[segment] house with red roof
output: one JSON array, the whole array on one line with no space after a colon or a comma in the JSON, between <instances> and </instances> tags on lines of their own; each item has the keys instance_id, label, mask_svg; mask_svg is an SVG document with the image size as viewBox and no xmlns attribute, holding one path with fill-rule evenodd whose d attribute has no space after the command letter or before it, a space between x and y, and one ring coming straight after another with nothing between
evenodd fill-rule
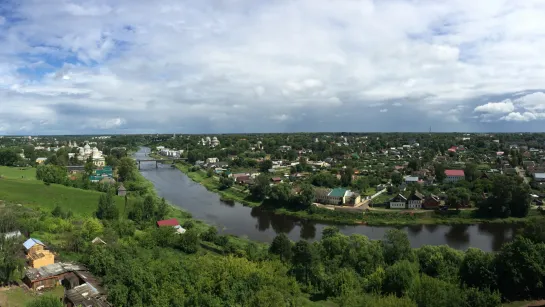
<instances>
[{"instance_id":1,"label":"house with red roof","mask_svg":"<svg viewBox=\"0 0 545 307\"><path fill-rule=\"evenodd\" d=\"M186 231L187 230L180 226L180 225L177 219L176 218L172 218L170 219L157 221L156 223L158 227L170 227L174 228L177 233L182 234L186 232Z\"/></svg>"},{"instance_id":2,"label":"house with red roof","mask_svg":"<svg viewBox=\"0 0 545 307\"><path fill-rule=\"evenodd\" d=\"M463 170L445 170L445 176L446 174L445 182L456 182L460 180L465 179L465 175Z\"/></svg>"}]
</instances>

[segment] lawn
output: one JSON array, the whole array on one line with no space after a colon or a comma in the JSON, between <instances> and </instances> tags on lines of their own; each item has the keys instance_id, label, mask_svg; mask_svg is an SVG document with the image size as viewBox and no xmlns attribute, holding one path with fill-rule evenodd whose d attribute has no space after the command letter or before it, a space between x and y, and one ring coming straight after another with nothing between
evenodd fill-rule
<instances>
[{"instance_id":1,"label":"lawn","mask_svg":"<svg viewBox=\"0 0 545 307\"><path fill-rule=\"evenodd\" d=\"M32 301L36 298L36 295L24 291L21 287L17 287L12 289L4 291L0 291L0 306L5 307L24 307L28 303ZM64 287L57 287L49 291L45 291L43 295L50 295L58 298L62 298L64 294Z\"/></svg>"},{"instance_id":2,"label":"lawn","mask_svg":"<svg viewBox=\"0 0 545 307\"><path fill-rule=\"evenodd\" d=\"M12 167L0 166L0 178L16 179L35 180L36 180L36 169L31 167L25 167L21 168L17 167Z\"/></svg>"},{"instance_id":3,"label":"lawn","mask_svg":"<svg viewBox=\"0 0 545 307\"><path fill-rule=\"evenodd\" d=\"M40 181L34 180L4 179L0 179L0 200L15 203L20 203L30 207L50 211L54 209L58 204L63 210L71 210L75 215L84 216L92 215L96 210L98 204L98 200L101 193L96 191L78 189L55 184L47 185ZM123 197L115 196L115 202L119 206L121 213L124 203Z\"/></svg>"}]
</instances>

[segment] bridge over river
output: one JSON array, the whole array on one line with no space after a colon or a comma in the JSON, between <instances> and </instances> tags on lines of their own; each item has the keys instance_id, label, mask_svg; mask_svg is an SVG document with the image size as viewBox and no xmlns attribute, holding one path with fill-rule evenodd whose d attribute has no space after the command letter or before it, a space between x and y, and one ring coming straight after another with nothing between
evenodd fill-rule
<instances>
[{"instance_id":1,"label":"bridge over river","mask_svg":"<svg viewBox=\"0 0 545 307\"><path fill-rule=\"evenodd\" d=\"M188 159L186 158L170 158L166 157L163 159L146 158L144 159L136 159L138 166L139 171L141 167L141 162L155 162L156 166L157 169L159 164L160 163L165 163L171 161L173 165L176 161L185 161Z\"/></svg>"}]
</instances>

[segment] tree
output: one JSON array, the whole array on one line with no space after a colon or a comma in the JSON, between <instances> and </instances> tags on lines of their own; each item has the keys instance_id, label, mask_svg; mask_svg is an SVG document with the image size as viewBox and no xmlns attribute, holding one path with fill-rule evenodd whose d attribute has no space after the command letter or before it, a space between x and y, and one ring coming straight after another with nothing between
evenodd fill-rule
<instances>
[{"instance_id":1,"label":"tree","mask_svg":"<svg viewBox=\"0 0 545 307\"><path fill-rule=\"evenodd\" d=\"M48 165L38 165L36 172L36 179L41 180L46 183L53 183L60 184L64 183L67 179L67 171L65 167L58 166L50 164Z\"/></svg>"},{"instance_id":2,"label":"tree","mask_svg":"<svg viewBox=\"0 0 545 307\"><path fill-rule=\"evenodd\" d=\"M434 167L435 178L437 182L442 183L445 178L446 178L445 169L444 165L440 164L435 164Z\"/></svg>"},{"instance_id":3,"label":"tree","mask_svg":"<svg viewBox=\"0 0 545 307\"><path fill-rule=\"evenodd\" d=\"M462 188L458 187L456 188L452 188L447 191L447 196L446 205L450 207L451 208L455 208L458 210L460 207L469 205L470 196L470 192L465 188Z\"/></svg>"},{"instance_id":4,"label":"tree","mask_svg":"<svg viewBox=\"0 0 545 307\"><path fill-rule=\"evenodd\" d=\"M7 166L16 166L19 161L19 156L14 150L10 148L5 148L7 149L0 149L0 165Z\"/></svg>"},{"instance_id":5,"label":"tree","mask_svg":"<svg viewBox=\"0 0 545 307\"><path fill-rule=\"evenodd\" d=\"M366 191L369 187L369 182L367 178L365 177L358 177L352 184L352 186L357 190L361 192L366 192Z\"/></svg>"},{"instance_id":6,"label":"tree","mask_svg":"<svg viewBox=\"0 0 545 307\"><path fill-rule=\"evenodd\" d=\"M397 262L390 266L386 268L385 273L385 277L383 287L383 293L389 293L394 294L399 297L400 297L407 293L415 281L418 275L418 269L417 265L406 260L402 260Z\"/></svg>"},{"instance_id":7,"label":"tree","mask_svg":"<svg viewBox=\"0 0 545 307\"><path fill-rule=\"evenodd\" d=\"M459 273L461 283L469 287L476 287L481 289L485 289L489 288L494 289L496 288L497 273L494 263L494 255L475 248L469 248L466 252L463 260L460 266Z\"/></svg>"},{"instance_id":8,"label":"tree","mask_svg":"<svg viewBox=\"0 0 545 307\"><path fill-rule=\"evenodd\" d=\"M528 239L522 237L518 237L512 242L505 244L497 255L495 261L497 274L498 288L504 297L509 300L522 300L540 297L545 291L545 259L542 257L545 252L545 244L537 244Z\"/></svg>"},{"instance_id":9,"label":"tree","mask_svg":"<svg viewBox=\"0 0 545 307\"><path fill-rule=\"evenodd\" d=\"M270 186L270 178L265 174L260 174L260 175L256 177L254 184L250 187L250 191L253 198L259 200L263 200L269 195L271 187Z\"/></svg>"},{"instance_id":10,"label":"tree","mask_svg":"<svg viewBox=\"0 0 545 307\"><path fill-rule=\"evenodd\" d=\"M324 229L322 232L322 240L333 237L339 234L339 228L333 226L329 226L325 228Z\"/></svg>"},{"instance_id":11,"label":"tree","mask_svg":"<svg viewBox=\"0 0 545 307\"><path fill-rule=\"evenodd\" d=\"M391 229L386 232L385 237L382 241L384 259L388 264L392 264L398 261L403 260L407 260L411 261L414 260L414 255L412 250L410 244L408 237L406 233L398 229Z\"/></svg>"},{"instance_id":12,"label":"tree","mask_svg":"<svg viewBox=\"0 0 545 307\"><path fill-rule=\"evenodd\" d=\"M142 216L143 220L148 221L154 219L156 213L156 209L155 198L151 195L147 195L144 200L143 205L143 209Z\"/></svg>"},{"instance_id":13,"label":"tree","mask_svg":"<svg viewBox=\"0 0 545 307\"><path fill-rule=\"evenodd\" d=\"M212 168L209 168L207 171L207 177L209 177L209 178L213 176L214 172Z\"/></svg>"},{"instance_id":14,"label":"tree","mask_svg":"<svg viewBox=\"0 0 545 307\"><path fill-rule=\"evenodd\" d=\"M341 177L340 181L342 186L345 187L347 187L351 185L352 181L352 176L354 172L352 168L350 167L346 167L341 173Z\"/></svg>"},{"instance_id":15,"label":"tree","mask_svg":"<svg viewBox=\"0 0 545 307\"><path fill-rule=\"evenodd\" d=\"M468 163L465 168L464 170L465 178L467 181L471 182L475 181L478 177L478 174L479 172L476 164L472 163Z\"/></svg>"},{"instance_id":16,"label":"tree","mask_svg":"<svg viewBox=\"0 0 545 307\"><path fill-rule=\"evenodd\" d=\"M221 176L219 180L220 185L219 188L220 190L224 190L229 188L233 186L234 182L235 181L231 178L226 177L222 176Z\"/></svg>"},{"instance_id":17,"label":"tree","mask_svg":"<svg viewBox=\"0 0 545 307\"><path fill-rule=\"evenodd\" d=\"M181 235L181 239L179 241L179 248L184 252L188 254L196 253L198 251L199 243L199 239L197 230L193 229L188 229L185 233Z\"/></svg>"},{"instance_id":18,"label":"tree","mask_svg":"<svg viewBox=\"0 0 545 307\"><path fill-rule=\"evenodd\" d=\"M421 161L418 159L412 159L414 160L410 160L408 164L408 168L409 168L415 171L420 170L421 166Z\"/></svg>"},{"instance_id":19,"label":"tree","mask_svg":"<svg viewBox=\"0 0 545 307\"><path fill-rule=\"evenodd\" d=\"M339 185L339 180L332 174L328 172L324 171L322 171L312 176L310 179L311 184L315 186L322 187L326 187L333 188Z\"/></svg>"},{"instance_id":20,"label":"tree","mask_svg":"<svg viewBox=\"0 0 545 307\"><path fill-rule=\"evenodd\" d=\"M530 190L529 186L522 181L522 179L517 176L496 175L492 179L491 195L484 201L479 204L479 213L491 217L499 217L503 218L511 216L518 217L525 217L529 212L531 201Z\"/></svg>"},{"instance_id":21,"label":"tree","mask_svg":"<svg viewBox=\"0 0 545 307\"><path fill-rule=\"evenodd\" d=\"M268 172L270 168L271 169L273 165L271 160L267 159L262 161L259 166L259 170L262 172Z\"/></svg>"},{"instance_id":22,"label":"tree","mask_svg":"<svg viewBox=\"0 0 545 307\"><path fill-rule=\"evenodd\" d=\"M162 220L168 215L170 208L165 199L166 198L161 198L161 201L159 202L155 216L156 220Z\"/></svg>"},{"instance_id":23,"label":"tree","mask_svg":"<svg viewBox=\"0 0 545 307\"><path fill-rule=\"evenodd\" d=\"M271 201L275 202L280 206L285 206L290 202L292 195L292 190L290 185L285 183L281 183L276 185L271 188L270 199Z\"/></svg>"},{"instance_id":24,"label":"tree","mask_svg":"<svg viewBox=\"0 0 545 307\"><path fill-rule=\"evenodd\" d=\"M315 192L314 188L309 184L305 183L300 186L300 190L299 194L295 196L295 201L300 209L305 209L309 208L311 204L315 201Z\"/></svg>"},{"instance_id":25,"label":"tree","mask_svg":"<svg viewBox=\"0 0 545 307\"><path fill-rule=\"evenodd\" d=\"M119 176L124 180L122 181L127 181L134 180L136 176L137 169L136 168L135 161L129 157L124 157L119 160L119 162L117 171Z\"/></svg>"},{"instance_id":26,"label":"tree","mask_svg":"<svg viewBox=\"0 0 545 307\"><path fill-rule=\"evenodd\" d=\"M288 261L291 259L292 253L292 244L288 237L283 233L279 233L273 240L269 248L269 252L272 254L278 255L282 261Z\"/></svg>"},{"instance_id":27,"label":"tree","mask_svg":"<svg viewBox=\"0 0 545 307\"><path fill-rule=\"evenodd\" d=\"M94 161L89 161L85 163L84 168L84 169L86 176L91 176L96 168L96 167L93 162Z\"/></svg>"},{"instance_id":28,"label":"tree","mask_svg":"<svg viewBox=\"0 0 545 307\"><path fill-rule=\"evenodd\" d=\"M43 295L45 296L40 296L25 305L25 307L63 307L63 305L59 299L53 296Z\"/></svg>"},{"instance_id":29,"label":"tree","mask_svg":"<svg viewBox=\"0 0 545 307\"><path fill-rule=\"evenodd\" d=\"M397 172L393 172L391 176L391 180L392 184L396 186L400 185L403 181L403 179L401 173Z\"/></svg>"},{"instance_id":30,"label":"tree","mask_svg":"<svg viewBox=\"0 0 545 307\"><path fill-rule=\"evenodd\" d=\"M523 230L523 235L524 237L529 239L536 243L545 243L545 224L540 221L536 220L532 220L527 223L526 224Z\"/></svg>"},{"instance_id":31,"label":"tree","mask_svg":"<svg viewBox=\"0 0 545 307\"><path fill-rule=\"evenodd\" d=\"M119 214L118 210L115 203L113 199L112 193L103 193L100 195L98 207L96 214L96 217L99 219L114 220L118 218Z\"/></svg>"},{"instance_id":32,"label":"tree","mask_svg":"<svg viewBox=\"0 0 545 307\"><path fill-rule=\"evenodd\" d=\"M319 283L316 273L317 267L319 265L320 261L319 253L317 251L308 241L300 240L294 245L292 249L293 253L292 258L292 272L297 280L301 283L310 285Z\"/></svg>"}]
</instances>

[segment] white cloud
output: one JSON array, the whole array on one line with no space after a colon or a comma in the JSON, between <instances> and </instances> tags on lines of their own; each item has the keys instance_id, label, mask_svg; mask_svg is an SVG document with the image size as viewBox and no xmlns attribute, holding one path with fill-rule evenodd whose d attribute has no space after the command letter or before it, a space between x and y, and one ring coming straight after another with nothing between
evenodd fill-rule
<instances>
[{"instance_id":1,"label":"white cloud","mask_svg":"<svg viewBox=\"0 0 545 307\"><path fill-rule=\"evenodd\" d=\"M534 92L536 93L529 94L516 99L515 101L519 106L528 110L535 111L545 110L545 93L541 92Z\"/></svg>"},{"instance_id":2,"label":"white cloud","mask_svg":"<svg viewBox=\"0 0 545 307\"><path fill-rule=\"evenodd\" d=\"M378 112L383 113L389 112L388 111L388 109L382 109Z\"/></svg>"},{"instance_id":3,"label":"white cloud","mask_svg":"<svg viewBox=\"0 0 545 307\"><path fill-rule=\"evenodd\" d=\"M426 1L317 0L279 1L203 1L187 3L173 0L146 1L142 0L97 1L51 0L45 4L39 1L22 1L15 9L14 16L0 17L0 125L6 132L22 125L28 128L48 116L48 126L40 129L74 129L73 120L85 122L85 113L108 114L108 118L131 118L122 124L86 125L90 129L149 129L168 129L181 122L197 130L207 129L260 130L278 126L278 119L273 119L270 114L281 114L293 119L303 111L310 110L306 125L322 128L318 121L330 112L331 108L345 106L354 114L363 113L366 107L404 106L422 112L427 120L439 120L434 114L443 114L445 121L468 124L462 118L470 117L471 110L484 114L497 114L490 121L502 118L528 118L545 111L545 94L540 92L474 107L473 102L481 97L502 96L543 88L545 60L539 52L545 49L545 40L534 39L545 35L545 4L542 0ZM341 131L350 121L340 120L334 123ZM21 119L14 122L16 111L21 110ZM367 121L371 127L378 121ZM455 109L464 103L467 108Z\"/></svg>"},{"instance_id":4,"label":"white cloud","mask_svg":"<svg viewBox=\"0 0 545 307\"><path fill-rule=\"evenodd\" d=\"M520 112L512 112L507 115L500 118L502 120L509 121L528 122L526 121L536 120L538 117L533 113L529 112L525 112L521 114Z\"/></svg>"},{"instance_id":5,"label":"white cloud","mask_svg":"<svg viewBox=\"0 0 545 307\"><path fill-rule=\"evenodd\" d=\"M509 113L515 110L515 107L511 101L512 100L504 100L506 101L498 102L490 102L484 105L481 105L475 108L474 111L475 112L489 113L496 114Z\"/></svg>"},{"instance_id":6,"label":"white cloud","mask_svg":"<svg viewBox=\"0 0 545 307\"><path fill-rule=\"evenodd\" d=\"M277 121L281 121L280 122L288 120L290 117L286 114L278 114L280 115L275 115L271 116L272 119Z\"/></svg>"}]
</instances>

